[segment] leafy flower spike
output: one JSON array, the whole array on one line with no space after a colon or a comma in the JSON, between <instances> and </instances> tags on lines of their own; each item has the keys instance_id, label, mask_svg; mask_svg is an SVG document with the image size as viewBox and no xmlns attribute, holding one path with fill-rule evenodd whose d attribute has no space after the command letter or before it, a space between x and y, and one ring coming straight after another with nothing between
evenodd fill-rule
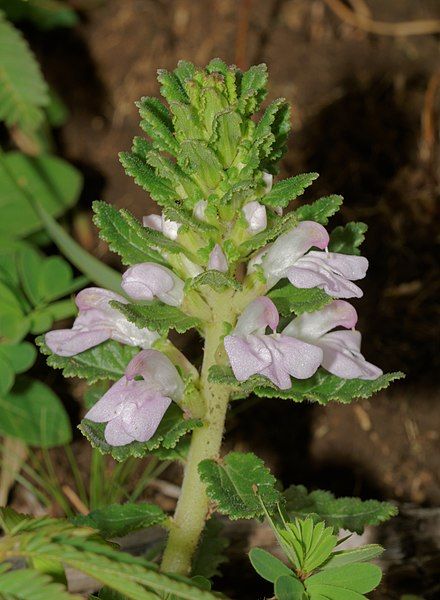
<instances>
[{"instance_id":1,"label":"leafy flower spike","mask_svg":"<svg viewBox=\"0 0 440 600\"><path fill-rule=\"evenodd\" d=\"M300 379L306 379L314 374L322 361L323 351L317 346L290 336L275 333L276 328L279 322L279 314L273 302L268 297L259 297L248 306L239 318L233 332L224 338L224 345L230 361L235 377L240 381L244 381L255 374L266 375L279 389L287 389L291 387L290 376ZM265 334L266 327L270 327L274 333L268 335Z\"/></svg>"},{"instance_id":2,"label":"leafy flower spike","mask_svg":"<svg viewBox=\"0 0 440 600\"><path fill-rule=\"evenodd\" d=\"M311 313L305 313L295 319L284 329L282 333L318 346L323 350L322 366L329 372L342 378L349 379L357 378L368 380L374 380L383 374L381 369L366 361L360 352L361 338L360 332L355 330L345 331L330 331L339 326L349 329L354 328L358 319L356 311L350 304L342 300L336 300L319 311Z\"/></svg>"},{"instance_id":3,"label":"leafy flower spike","mask_svg":"<svg viewBox=\"0 0 440 600\"><path fill-rule=\"evenodd\" d=\"M184 282L168 268L154 263L145 262L130 267L123 275L121 287L129 296L137 300L150 300L157 298L167 304L173 306L180 306L183 300L183 294Z\"/></svg>"},{"instance_id":4,"label":"leafy flower spike","mask_svg":"<svg viewBox=\"0 0 440 600\"><path fill-rule=\"evenodd\" d=\"M82 290L76 297L76 303L80 313L75 320L71 329L61 329L48 332L45 337L45 341L50 350L55 354L67 357L75 355L100 344L108 339L112 339L128 345L150 348L153 343L159 338L159 334L146 328L141 329L129 321L117 310L110 306L110 301L116 301L126 304L127 300L120 295L105 289L92 287Z\"/></svg>"},{"instance_id":5,"label":"leafy flower spike","mask_svg":"<svg viewBox=\"0 0 440 600\"><path fill-rule=\"evenodd\" d=\"M252 264L260 262L269 287L273 287L279 280L286 277L295 286L299 288L308 288L319 287L332 297L339 298L361 297L364 293L353 281L364 278L368 267L368 260L363 257L330 252L322 252L309 249L316 247L322 250L327 248L329 241L329 236L324 226L312 221L302 221L291 231L282 235L264 252Z\"/></svg>"},{"instance_id":6,"label":"leafy flower spike","mask_svg":"<svg viewBox=\"0 0 440 600\"><path fill-rule=\"evenodd\" d=\"M123 446L134 441L146 442L154 435L166 411L173 400L180 401L184 390L184 384L175 367L167 357L155 350L150 349L142 351L133 358L127 366L123 377L113 385L85 416L88 420L100 423L107 423L104 434L107 443L113 446Z\"/></svg>"}]
</instances>

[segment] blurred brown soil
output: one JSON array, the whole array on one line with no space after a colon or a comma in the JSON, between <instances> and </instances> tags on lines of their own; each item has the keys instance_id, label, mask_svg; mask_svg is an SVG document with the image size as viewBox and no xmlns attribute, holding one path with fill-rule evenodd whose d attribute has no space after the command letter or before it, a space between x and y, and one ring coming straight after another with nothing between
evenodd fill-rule
<instances>
[{"instance_id":1,"label":"blurred brown soil","mask_svg":"<svg viewBox=\"0 0 440 600\"><path fill-rule=\"evenodd\" d=\"M81 209L90 213L90 202L98 196L140 216L154 209L151 199L124 174L116 154L130 147L133 136L140 133L134 101L144 95L158 95L156 68L173 68L182 57L202 66L217 55L232 64L238 58L248 64L265 61L270 71L270 99L283 95L293 104L293 134L282 167L283 177L307 170L322 174L305 199L338 192L345 197L344 206L334 225L360 219L370 225L364 252L371 262L369 277L364 284L365 298L357 303L366 356L387 370L404 370L408 378L368 401L348 406L311 407L272 400L250 407L238 428L239 418L232 417L227 447L249 448L268 459L285 484L299 483L331 489L337 493L403 500L430 506L439 503L439 409L436 381L439 371L438 291L439 282L435 251L439 231L435 227L440 175L439 126L439 34L405 37L372 35L344 23L320 0L108 0L83 13L82 24L74 31L31 36L46 73L71 109L71 119L59 134L63 154L82 168L87 182ZM439 0L359 0L350 4L360 10L367 4L376 20L387 21L440 18ZM81 226L77 230L83 243L110 260L105 246Z\"/></svg>"}]
</instances>

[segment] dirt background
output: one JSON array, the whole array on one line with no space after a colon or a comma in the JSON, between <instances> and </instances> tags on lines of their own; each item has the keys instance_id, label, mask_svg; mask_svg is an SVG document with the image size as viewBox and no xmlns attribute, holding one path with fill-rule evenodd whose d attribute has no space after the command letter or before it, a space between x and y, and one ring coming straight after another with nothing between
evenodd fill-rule
<instances>
[{"instance_id":1,"label":"dirt background","mask_svg":"<svg viewBox=\"0 0 440 600\"><path fill-rule=\"evenodd\" d=\"M125 175L117 159L118 152L129 148L133 137L139 133L135 100L144 95L159 95L155 74L158 67L172 69L181 57L202 66L215 56L244 67L265 61L270 71L270 100L282 95L293 104L293 133L283 165L283 176L314 170L321 175L306 199L337 192L345 197L344 206L334 225L357 219L370 225L364 252L371 263L369 277L363 285L366 297L357 303L366 357L388 370L404 370L408 378L370 400L349 406L298 406L273 399L252 405L242 418L232 416L226 446L252 450L264 457L284 484L303 483L312 487L325 487L339 494L392 499L428 507L439 505L439 395L435 380L439 370L438 292L439 282L435 253L438 231L436 216L440 175L439 128L440 77L440 34L412 36L371 34L342 20L325 0L110 0L92 3L76 1L81 10L81 22L75 29L42 34L26 32L43 65L44 73L68 105L72 115L58 135L62 154L82 169L87 183L74 225L77 238L98 255L114 261L83 217L89 215L91 201L98 197L142 215L154 209L150 198ZM440 18L440 0L354 0L345 4L357 18L370 12L375 20L391 22ZM226 591L243 600L265 594L252 577L245 562L239 574L226 566ZM392 590L378 597L398 597Z\"/></svg>"}]
</instances>

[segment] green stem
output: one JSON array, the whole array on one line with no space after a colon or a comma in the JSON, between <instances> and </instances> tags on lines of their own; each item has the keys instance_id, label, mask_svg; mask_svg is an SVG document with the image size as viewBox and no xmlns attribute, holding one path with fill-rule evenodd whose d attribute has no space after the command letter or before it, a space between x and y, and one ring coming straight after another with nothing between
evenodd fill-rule
<instances>
[{"instance_id":1,"label":"green stem","mask_svg":"<svg viewBox=\"0 0 440 600\"><path fill-rule=\"evenodd\" d=\"M219 319L214 323L210 323L206 328L204 357L200 382L201 395L204 399L206 408L205 424L194 431L188 455L180 497L176 509L162 563L162 571L186 575L190 573L191 567L191 560L204 527L208 512L208 498L206 492L205 485L201 482L198 471L198 466L201 461L207 459L214 459L218 457L221 445L227 408L229 400L229 391L227 387L212 383L208 381L208 373L210 366L215 363L216 352L220 343L223 330L223 321Z\"/></svg>"}]
</instances>

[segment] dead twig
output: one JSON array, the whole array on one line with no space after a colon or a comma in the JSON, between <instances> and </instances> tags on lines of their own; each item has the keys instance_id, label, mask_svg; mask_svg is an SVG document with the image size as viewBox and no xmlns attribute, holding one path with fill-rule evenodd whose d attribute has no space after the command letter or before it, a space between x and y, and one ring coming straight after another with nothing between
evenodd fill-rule
<instances>
[{"instance_id":1,"label":"dead twig","mask_svg":"<svg viewBox=\"0 0 440 600\"><path fill-rule=\"evenodd\" d=\"M67 499L69 500L72 505L80 514L85 515L89 514L89 510L85 504L81 500L78 496L75 491L71 489L68 485L63 485L62 490Z\"/></svg>"},{"instance_id":2,"label":"dead twig","mask_svg":"<svg viewBox=\"0 0 440 600\"><path fill-rule=\"evenodd\" d=\"M364 11L351 9L340 0L323 0L328 7L343 21L353 26L368 32L380 35L399 36L426 35L440 32L440 19L434 19L406 21L395 23L376 21Z\"/></svg>"},{"instance_id":3,"label":"dead twig","mask_svg":"<svg viewBox=\"0 0 440 600\"><path fill-rule=\"evenodd\" d=\"M430 77L425 94L421 119L421 139L420 156L422 161L426 162L430 162L433 158L437 135L436 119L437 117L437 108L436 99L440 90L440 69Z\"/></svg>"}]
</instances>

